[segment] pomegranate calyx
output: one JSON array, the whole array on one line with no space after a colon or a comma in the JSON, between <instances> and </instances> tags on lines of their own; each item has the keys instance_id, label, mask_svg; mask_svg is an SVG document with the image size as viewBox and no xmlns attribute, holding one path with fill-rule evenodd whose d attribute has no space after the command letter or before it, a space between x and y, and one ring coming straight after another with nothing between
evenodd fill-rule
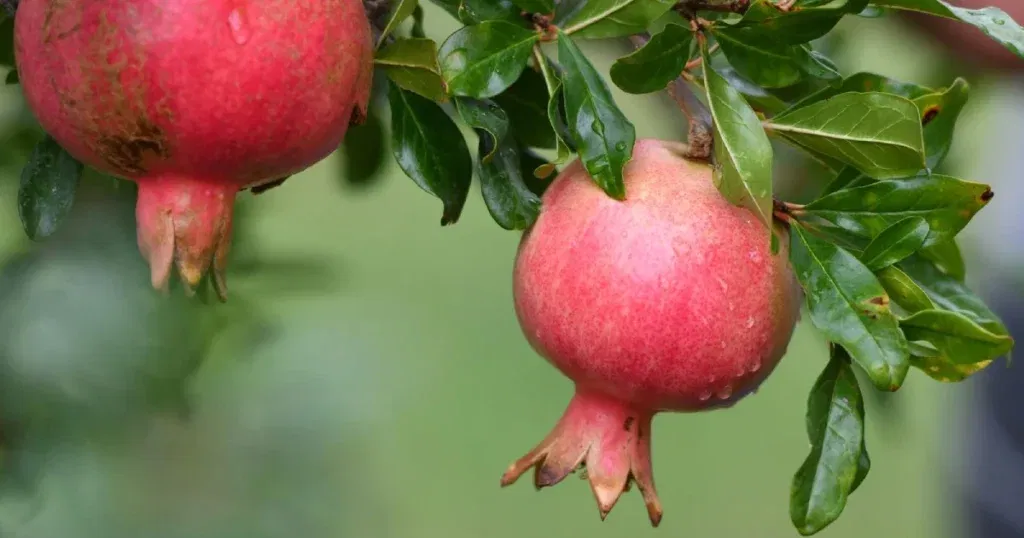
<instances>
[{"instance_id":1,"label":"pomegranate calyx","mask_svg":"<svg viewBox=\"0 0 1024 538\"><path fill-rule=\"evenodd\" d=\"M650 453L651 424L653 412L635 409L611 397L578 389L559 422L543 441L524 456L510 465L501 478L502 487L509 486L530 469L534 468L534 485L538 490L555 485L577 470L582 470L591 487L602 521L606 518L624 492L629 490L631 483L636 483L644 500L651 523L655 528L659 525L663 512L654 484Z\"/></svg>"}]
</instances>

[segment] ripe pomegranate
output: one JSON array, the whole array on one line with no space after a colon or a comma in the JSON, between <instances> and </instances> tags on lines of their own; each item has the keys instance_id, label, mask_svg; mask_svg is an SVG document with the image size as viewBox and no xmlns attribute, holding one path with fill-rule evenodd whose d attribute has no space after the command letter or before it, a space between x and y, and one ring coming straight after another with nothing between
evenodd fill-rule
<instances>
[{"instance_id":1,"label":"ripe pomegranate","mask_svg":"<svg viewBox=\"0 0 1024 538\"><path fill-rule=\"evenodd\" d=\"M139 248L150 263L153 286L166 290L173 263L190 293L212 266L214 285L222 299L226 299L225 270L231 235L233 202L239 189L266 185L303 170L332 153L343 139L349 123L365 117L372 76L372 33L360 0L271 1L267 0L21 0L15 23L15 53L25 98L44 129L76 158L106 173L138 182L137 220Z\"/></svg>"},{"instance_id":2,"label":"ripe pomegranate","mask_svg":"<svg viewBox=\"0 0 1024 538\"><path fill-rule=\"evenodd\" d=\"M802 294L789 265L787 240L773 256L767 231L754 214L723 199L713 182L711 167L682 159L673 143L641 139L624 171L628 199L622 203L603 194L577 160L565 169L545 192L539 219L522 237L514 269L515 309L524 334L535 350L575 383L575 393L559 423L539 445L509 467L500 480L503 487L511 484L533 466L537 489L556 484L583 465L603 520L632 480L638 485L654 527L661 521L662 509L655 490L650 455L652 417L660 411L695 412L730 406L757 388L771 373L784 354L798 318ZM788 231L777 225L775 232L785 238Z\"/></svg>"}]
</instances>

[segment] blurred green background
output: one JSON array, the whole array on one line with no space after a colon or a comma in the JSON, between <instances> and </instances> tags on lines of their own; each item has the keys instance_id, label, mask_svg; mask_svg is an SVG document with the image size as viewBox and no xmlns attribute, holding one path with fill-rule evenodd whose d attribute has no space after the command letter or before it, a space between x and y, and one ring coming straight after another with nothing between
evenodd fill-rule
<instances>
[{"instance_id":1,"label":"blurred green background","mask_svg":"<svg viewBox=\"0 0 1024 538\"><path fill-rule=\"evenodd\" d=\"M537 494L526 481L502 491L497 481L505 466L539 441L556 422L571 394L570 384L533 353L519 331L512 309L510 275L518 235L495 226L475 191L458 225L439 227L441 205L407 180L389 159L377 183L355 187L344 180L342 157L334 156L264 195L240 195L228 304L153 293L134 243L133 184L94 177L85 182L71 221L46 243L30 245L23 237L15 208L17 177L28 148L16 134L31 127L15 86L0 92L0 359L0 415L7 437L21 440L2 454L7 469L0 500L0 536L7 538L232 537L263 538L306 537L497 538L590 536L793 537L787 506L790 480L808 450L803 418L807 392L827 358L823 340L803 322L784 362L760 392L731 409L699 416L661 415L655 419L654 468L666 514L660 529L650 529L638 492L626 494L603 524L585 482L573 479ZM955 441L970 386L940 385L916 373L895 399L870 400L868 441L874 468L841 517L823 537L939 537L957 535L959 520L953 496L959 446ZM829 44L845 73L866 69L914 82L946 86L960 69L942 51L893 20L847 18ZM963 116L948 170L999 187L1014 179L998 162L1006 107L1020 107L1024 99L1005 79L973 73L971 102ZM663 96L638 97L615 93L643 136L684 137L684 120ZM1015 264L973 240L994 225L1010 198L998 196L962 236L974 283ZM816 181L792 158L779 165L780 190ZM428 8L428 35L439 42L455 29L454 21ZM625 49L616 44L588 45L601 69Z\"/></svg>"}]
</instances>

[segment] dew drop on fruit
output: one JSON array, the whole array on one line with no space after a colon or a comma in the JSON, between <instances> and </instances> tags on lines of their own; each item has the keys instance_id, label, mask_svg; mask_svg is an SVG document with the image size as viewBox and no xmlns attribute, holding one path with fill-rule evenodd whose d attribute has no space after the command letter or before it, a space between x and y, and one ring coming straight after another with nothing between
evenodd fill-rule
<instances>
[{"instance_id":1,"label":"dew drop on fruit","mask_svg":"<svg viewBox=\"0 0 1024 538\"><path fill-rule=\"evenodd\" d=\"M728 384L718 392L717 397L724 400L732 396L733 388L731 384Z\"/></svg>"},{"instance_id":2,"label":"dew drop on fruit","mask_svg":"<svg viewBox=\"0 0 1024 538\"><path fill-rule=\"evenodd\" d=\"M749 367L749 371L750 373L754 373L758 371L761 367L761 363L759 361L752 363Z\"/></svg>"},{"instance_id":3,"label":"dew drop on fruit","mask_svg":"<svg viewBox=\"0 0 1024 538\"><path fill-rule=\"evenodd\" d=\"M746 327L747 329L751 329L755 324L755 319L751 316L747 318L746 323Z\"/></svg>"},{"instance_id":4,"label":"dew drop on fruit","mask_svg":"<svg viewBox=\"0 0 1024 538\"><path fill-rule=\"evenodd\" d=\"M251 35L249 24L242 10L237 8L231 11L228 17L228 24L234 41L239 45L243 45L247 43Z\"/></svg>"},{"instance_id":5,"label":"dew drop on fruit","mask_svg":"<svg viewBox=\"0 0 1024 538\"><path fill-rule=\"evenodd\" d=\"M712 395L711 391L707 391L700 393L699 398L702 401L706 401L710 399Z\"/></svg>"}]
</instances>

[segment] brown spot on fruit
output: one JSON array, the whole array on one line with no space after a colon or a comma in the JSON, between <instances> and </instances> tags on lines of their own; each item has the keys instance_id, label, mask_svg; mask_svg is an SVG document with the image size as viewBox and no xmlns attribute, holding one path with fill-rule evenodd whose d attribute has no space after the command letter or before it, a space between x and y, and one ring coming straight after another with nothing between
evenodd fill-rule
<instances>
[{"instance_id":1,"label":"brown spot on fruit","mask_svg":"<svg viewBox=\"0 0 1024 538\"><path fill-rule=\"evenodd\" d=\"M632 426L635 421L635 417L629 416L625 419L623 426L624 431L628 432L630 431Z\"/></svg>"},{"instance_id":2,"label":"brown spot on fruit","mask_svg":"<svg viewBox=\"0 0 1024 538\"><path fill-rule=\"evenodd\" d=\"M164 159L170 155L164 133L159 127L145 119L138 119L131 131L110 136L99 136L97 144L97 153L109 164L116 169L127 172L137 177L145 173L153 160Z\"/></svg>"}]
</instances>

